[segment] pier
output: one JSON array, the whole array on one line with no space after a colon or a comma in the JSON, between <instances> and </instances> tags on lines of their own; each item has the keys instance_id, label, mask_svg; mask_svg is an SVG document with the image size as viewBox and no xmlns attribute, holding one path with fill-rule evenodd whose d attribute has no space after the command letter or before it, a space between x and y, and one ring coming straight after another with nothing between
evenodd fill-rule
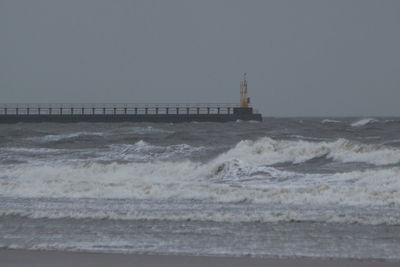
<instances>
[{"instance_id":1,"label":"pier","mask_svg":"<svg viewBox=\"0 0 400 267\"><path fill-rule=\"evenodd\" d=\"M262 115L250 106L250 99L248 96L248 85L245 72L240 83L240 104L218 103L210 103L184 104L180 103L174 104L169 103L165 104L136 104L130 103L120 104L56 104L0 104L0 123L37 122L58 122L62 123L67 122L164 122L171 123L196 121L199 122L224 122L241 120L246 121L262 121Z\"/></svg>"},{"instance_id":2,"label":"pier","mask_svg":"<svg viewBox=\"0 0 400 267\"><path fill-rule=\"evenodd\" d=\"M216 104L203 103L193 104L130 104L125 104L0 104L0 123L35 122L119 122L127 121L134 122L174 122L203 121L220 122L242 120L248 121L249 120L261 121L261 114L254 113L252 107L243 107L237 104L220 103Z\"/></svg>"}]
</instances>

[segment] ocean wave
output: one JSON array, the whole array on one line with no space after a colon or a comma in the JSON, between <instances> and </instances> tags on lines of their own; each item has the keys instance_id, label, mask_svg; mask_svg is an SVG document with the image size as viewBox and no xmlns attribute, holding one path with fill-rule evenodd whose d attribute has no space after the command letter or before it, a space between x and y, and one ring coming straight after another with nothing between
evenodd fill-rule
<instances>
[{"instance_id":1,"label":"ocean wave","mask_svg":"<svg viewBox=\"0 0 400 267\"><path fill-rule=\"evenodd\" d=\"M40 219L44 218L53 219L71 218L76 219L99 219L122 220L164 220L187 221L203 221L226 222L236 223L241 222L311 222L344 223L355 223L373 225L385 224L390 225L400 225L400 217L398 214L393 216L386 216L367 214L339 212L331 210L323 210L277 211L255 210L242 210L220 211L216 210L210 211L185 209L177 210L147 210L131 211L119 210L115 211L107 210L69 210L65 209L61 210L39 210L27 209L5 210L0 210L0 216L19 216Z\"/></svg>"},{"instance_id":2,"label":"ocean wave","mask_svg":"<svg viewBox=\"0 0 400 267\"><path fill-rule=\"evenodd\" d=\"M158 134L169 134L174 133L174 131L158 128L157 128L150 126L142 126L144 127L138 126L134 126L130 127L124 127L113 130L112 132L114 132L118 134L127 134L131 135L134 134L139 135Z\"/></svg>"},{"instance_id":3,"label":"ocean wave","mask_svg":"<svg viewBox=\"0 0 400 267\"><path fill-rule=\"evenodd\" d=\"M321 138L306 137L294 135L292 137L301 140L278 140L267 137L262 138L255 141L249 140L240 141L234 147L211 160L218 163L236 160L242 161L248 164L252 167L271 165L282 163L287 163L300 164L315 159L324 158L333 161L344 163L359 162L379 166L395 164L400 163L400 149L386 144L366 144L341 138L335 141L321 141ZM48 148L6 147L0 148L0 154L7 155L11 153L17 157L23 154L39 154L43 156L49 155L48 159L51 160L51 156L55 154L60 155L66 153L77 156L79 159L63 159L69 162L83 159L82 155L90 155L85 161L89 162L94 161L129 161L142 162L162 160L164 161L168 160L172 161L183 160L206 152L207 148L202 146L197 147L186 144L181 144L162 146L154 145L141 140L132 144L114 144L104 148L96 149L92 151L84 150L52 149ZM36 158L32 158L33 163Z\"/></svg>"},{"instance_id":4,"label":"ocean wave","mask_svg":"<svg viewBox=\"0 0 400 267\"><path fill-rule=\"evenodd\" d=\"M325 120L320 121L325 124L326 123L340 123L342 122L338 120L328 119L323 119Z\"/></svg>"},{"instance_id":5,"label":"ocean wave","mask_svg":"<svg viewBox=\"0 0 400 267\"><path fill-rule=\"evenodd\" d=\"M259 166L255 167L241 160L229 161L215 160L208 163L198 163L189 161L181 162L158 162L119 164L115 163L106 165L96 163L32 166L22 166L11 168L0 168L0 195L12 197L55 197L78 198L126 198L159 200L176 198L181 199L193 199L223 202L236 202L247 201L255 203L268 203L314 205L335 205L339 204L356 205L400 205L400 169L397 167L375 170L358 171L330 174L306 174L283 171L276 168Z\"/></svg>"},{"instance_id":6,"label":"ocean wave","mask_svg":"<svg viewBox=\"0 0 400 267\"><path fill-rule=\"evenodd\" d=\"M377 122L379 121L373 118L364 118L362 119L361 119L352 123L351 126L354 127L360 127L373 123Z\"/></svg>"},{"instance_id":7,"label":"ocean wave","mask_svg":"<svg viewBox=\"0 0 400 267\"><path fill-rule=\"evenodd\" d=\"M246 140L238 143L234 148L219 156L225 160L239 159L254 165L271 165L286 162L291 162L296 164L305 162L315 158L325 157L332 160L346 163L349 162L358 162L367 163L375 165L382 165L395 164L400 162L400 150L389 146L370 144L364 144L344 139L340 139L330 142L313 142L301 140L276 140L267 137L254 141Z\"/></svg>"},{"instance_id":8,"label":"ocean wave","mask_svg":"<svg viewBox=\"0 0 400 267\"><path fill-rule=\"evenodd\" d=\"M287 136L289 137L302 140L310 140L314 141L317 140L315 141L329 140L328 138L318 137L307 136L297 135L291 135Z\"/></svg>"},{"instance_id":9,"label":"ocean wave","mask_svg":"<svg viewBox=\"0 0 400 267\"><path fill-rule=\"evenodd\" d=\"M185 144L180 144L165 146L160 146L152 145L142 140L132 144L116 144L105 147L101 147L94 149L72 149L33 147L4 147L0 148L0 160L23 160L28 162L33 165L41 164L51 162L56 164L59 162L64 162L68 163L80 161L90 162L119 161L126 161L143 162L159 160L177 160L184 159L205 151L206 147L196 147ZM40 157L36 157L35 155L40 155Z\"/></svg>"},{"instance_id":10,"label":"ocean wave","mask_svg":"<svg viewBox=\"0 0 400 267\"><path fill-rule=\"evenodd\" d=\"M42 136L34 137L30 137L26 140L42 143L57 142L64 141L68 141L72 139L86 138L91 137L102 137L114 134L140 135L158 134L163 133L173 133L173 131L155 128L151 126L139 127L133 126L135 127L127 127L119 128L116 130L107 131L103 132L94 132L82 131L65 134L54 134Z\"/></svg>"},{"instance_id":11,"label":"ocean wave","mask_svg":"<svg viewBox=\"0 0 400 267\"><path fill-rule=\"evenodd\" d=\"M110 151L103 152L101 158L103 160L112 160L139 161L144 162L158 160L171 160L183 158L188 157L196 153L204 151L206 147L195 147L185 144L181 144L165 146L160 146L152 145L142 140L141 140L133 144L123 144L109 145Z\"/></svg>"},{"instance_id":12,"label":"ocean wave","mask_svg":"<svg viewBox=\"0 0 400 267\"><path fill-rule=\"evenodd\" d=\"M1 149L0 147L0 152L4 152L8 153L10 152L14 153L31 154L47 154L62 153L66 151L65 149L54 149L50 148L32 147L33 148L25 147L2 147Z\"/></svg>"},{"instance_id":13,"label":"ocean wave","mask_svg":"<svg viewBox=\"0 0 400 267\"><path fill-rule=\"evenodd\" d=\"M67 140L84 137L99 136L104 136L104 133L98 132L76 132L74 133L65 134L51 135L47 135L39 137L34 137L28 138L28 140L33 141L37 141L42 143L53 142L57 142Z\"/></svg>"},{"instance_id":14,"label":"ocean wave","mask_svg":"<svg viewBox=\"0 0 400 267\"><path fill-rule=\"evenodd\" d=\"M266 137L255 141L241 141L231 149L206 162L196 162L184 159L196 150L202 149L183 144L164 147L160 147L141 141L131 145L124 145L112 147L118 155L108 156L113 159L128 157L135 155L147 155L152 159L139 162L120 163L115 162L108 164L90 161L64 162L60 161L37 164L23 164L0 167L0 196L16 197L114 198L162 200L174 198L181 199L193 199L223 202L282 203L286 205L296 204L305 205L400 205L400 168L388 166L361 171L341 172L331 174L317 173L301 173L283 170L273 164L285 162L302 163L312 159L323 157L342 162L364 162L382 166L399 162L400 154L398 149L380 145L367 145L343 139L331 142L319 142L276 140ZM179 154L179 160L169 160L173 154Z\"/></svg>"}]
</instances>

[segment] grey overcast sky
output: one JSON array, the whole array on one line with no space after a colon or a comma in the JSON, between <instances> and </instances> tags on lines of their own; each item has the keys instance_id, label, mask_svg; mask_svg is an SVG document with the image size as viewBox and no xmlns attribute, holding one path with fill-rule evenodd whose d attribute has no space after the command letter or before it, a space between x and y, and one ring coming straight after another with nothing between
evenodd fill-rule
<instances>
[{"instance_id":1,"label":"grey overcast sky","mask_svg":"<svg viewBox=\"0 0 400 267\"><path fill-rule=\"evenodd\" d=\"M90 102L238 102L240 81L244 72L248 73L250 95L254 106L266 116L359 116L400 115L400 0L259 0L180 0L0 0L0 102L71 102L75 103Z\"/></svg>"}]
</instances>

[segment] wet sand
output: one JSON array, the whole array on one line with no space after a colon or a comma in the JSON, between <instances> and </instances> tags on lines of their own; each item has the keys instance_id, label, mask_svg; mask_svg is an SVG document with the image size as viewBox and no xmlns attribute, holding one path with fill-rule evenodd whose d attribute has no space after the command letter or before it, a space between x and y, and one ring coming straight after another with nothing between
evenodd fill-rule
<instances>
[{"instance_id":1,"label":"wet sand","mask_svg":"<svg viewBox=\"0 0 400 267\"><path fill-rule=\"evenodd\" d=\"M356 266L382 266L386 267L393 266L400 266L400 261L368 260L338 259L291 258L254 258L249 256L241 257L191 256L167 255L147 255L125 254L92 253L76 252L44 251L36 251L12 249L0 249L0 266L5 267L18 267L27 266L34 267L38 266L45 267L51 267L56 266L60 267L79 266L94 266L98 267L107 266L145 266L149 267L154 266L188 266L192 267L203 266L255 266L305 266L316 266Z\"/></svg>"}]
</instances>

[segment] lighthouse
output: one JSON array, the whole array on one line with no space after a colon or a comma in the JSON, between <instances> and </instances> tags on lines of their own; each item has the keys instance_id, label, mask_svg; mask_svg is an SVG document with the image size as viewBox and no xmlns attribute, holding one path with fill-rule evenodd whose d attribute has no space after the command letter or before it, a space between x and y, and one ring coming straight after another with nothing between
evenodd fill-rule
<instances>
[{"instance_id":1,"label":"lighthouse","mask_svg":"<svg viewBox=\"0 0 400 267\"><path fill-rule=\"evenodd\" d=\"M248 108L250 102L250 98L248 96L248 85L246 75L248 74L244 73L243 75L243 79L240 84L240 106L243 108Z\"/></svg>"}]
</instances>

